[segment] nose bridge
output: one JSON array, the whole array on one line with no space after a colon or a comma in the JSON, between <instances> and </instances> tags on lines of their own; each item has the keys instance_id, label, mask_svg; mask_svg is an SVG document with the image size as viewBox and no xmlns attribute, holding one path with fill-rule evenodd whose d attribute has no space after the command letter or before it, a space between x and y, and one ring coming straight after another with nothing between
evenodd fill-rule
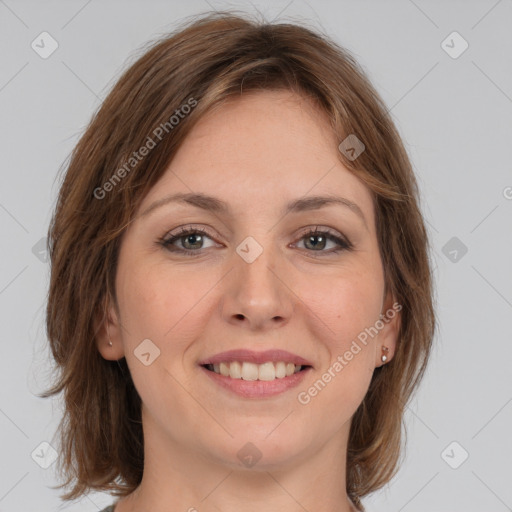
<instances>
[{"instance_id":1,"label":"nose bridge","mask_svg":"<svg viewBox=\"0 0 512 512\"><path fill-rule=\"evenodd\" d=\"M284 320L289 317L293 306L290 292L285 284L286 279L280 275L283 271L284 266L280 264L280 252L271 246L271 236L266 236L264 244L260 243L253 237L247 237L237 246L234 258L234 270L231 274L229 289L225 298L224 307L224 313L231 320L243 316L251 326L261 326L276 319Z\"/></svg>"}]
</instances>

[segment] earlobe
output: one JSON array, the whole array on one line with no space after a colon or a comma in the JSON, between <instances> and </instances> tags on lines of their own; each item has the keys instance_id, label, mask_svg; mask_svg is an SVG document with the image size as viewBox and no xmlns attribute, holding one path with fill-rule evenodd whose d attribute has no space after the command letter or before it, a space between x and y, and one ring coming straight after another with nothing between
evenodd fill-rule
<instances>
[{"instance_id":1,"label":"earlobe","mask_svg":"<svg viewBox=\"0 0 512 512\"><path fill-rule=\"evenodd\" d=\"M393 297L388 297L389 300L386 301L386 307L384 308L380 318L381 325L383 326L378 337L378 344L377 348L378 352L378 361L376 361L376 366L381 366L392 361L396 350L401 321L401 316L400 312L402 307L399 303L395 301Z\"/></svg>"},{"instance_id":2,"label":"earlobe","mask_svg":"<svg viewBox=\"0 0 512 512\"><path fill-rule=\"evenodd\" d=\"M381 349L383 353L381 357L381 361L384 363L386 362L388 358L389 348L385 346L382 346L382 349Z\"/></svg>"},{"instance_id":3,"label":"earlobe","mask_svg":"<svg viewBox=\"0 0 512 512\"><path fill-rule=\"evenodd\" d=\"M114 308L109 308L99 313L95 322L95 341L98 350L103 357L108 360L117 360L124 357L124 347L122 341L120 325Z\"/></svg>"}]
</instances>

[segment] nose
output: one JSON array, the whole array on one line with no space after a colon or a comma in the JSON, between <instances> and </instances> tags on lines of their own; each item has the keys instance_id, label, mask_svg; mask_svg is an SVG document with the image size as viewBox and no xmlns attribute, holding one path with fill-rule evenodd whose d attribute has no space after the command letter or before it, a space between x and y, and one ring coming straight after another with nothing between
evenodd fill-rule
<instances>
[{"instance_id":1,"label":"nose","mask_svg":"<svg viewBox=\"0 0 512 512\"><path fill-rule=\"evenodd\" d=\"M294 308L295 295L291 289L283 265L277 265L277 257L270 249L266 249L253 261L249 263L237 254L234 257L234 267L227 277L227 283L222 308L222 314L225 321L234 325L243 326L250 330L267 330L282 326L289 322Z\"/></svg>"}]
</instances>

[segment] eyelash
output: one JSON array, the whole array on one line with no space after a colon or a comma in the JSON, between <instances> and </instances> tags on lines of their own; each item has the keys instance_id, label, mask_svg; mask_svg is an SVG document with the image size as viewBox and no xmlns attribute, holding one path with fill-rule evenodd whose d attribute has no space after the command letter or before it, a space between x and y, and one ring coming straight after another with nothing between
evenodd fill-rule
<instances>
[{"instance_id":1,"label":"eyelash","mask_svg":"<svg viewBox=\"0 0 512 512\"><path fill-rule=\"evenodd\" d=\"M177 248L171 245L176 241L190 234L199 234L212 239L208 232L202 228L182 227L178 233L159 239L158 243L171 252L176 253L180 253L184 255L197 256L202 253L202 249L196 250L192 250ZM342 251L354 249L351 242L340 237L328 230L320 230L318 227L301 234L299 241L309 236L324 236L329 240L333 241L338 244L339 248L326 251L315 251L304 249L309 252L316 252L330 254L336 254Z\"/></svg>"}]
</instances>

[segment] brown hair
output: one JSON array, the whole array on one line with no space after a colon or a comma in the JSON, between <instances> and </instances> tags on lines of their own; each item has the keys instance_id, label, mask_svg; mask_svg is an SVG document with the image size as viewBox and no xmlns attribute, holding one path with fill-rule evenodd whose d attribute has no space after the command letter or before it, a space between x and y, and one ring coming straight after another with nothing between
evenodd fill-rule
<instances>
[{"instance_id":1,"label":"brown hair","mask_svg":"<svg viewBox=\"0 0 512 512\"><path fill-rule=\"evenodd\" d=\"M425 372L436 327L428 239L420 209L416 179L400 137L385 106L354 58L327 36L293 23L266 23L230 12L207 13L182 25L176 32L153 42L121 76L92 119L72 153L63 181L48 235L51 272L46 318L48 338L58 371L58 380L42 397L64 392L65 412L58 431L61 443L60 466L67 481L59 487L74 485L63 499L75 499L92 488L123 496L133 491L142 479L144 453L140 400L124 358L110 362L101 356L95 344L94 319L103 316L107 303L117 305L114 284L120 239L145 195L162 175L179 146L200 117L226 100L249 91L284 88L312 98L327 114L339 142L353 133L365 144L365 151L354 161L339 152L340 161L370 188L375 203L377 233L387 288L402 307L396 353L390 363L375 369L367 394L352 419L348 448L346 488L359 510L364 510L360 498L384 486L398 472L404 408ZM148 144L150 137L156 144L142 160L133 163L133 152ZM183 105L196 105L175 124L169 121Z\"/></svg>"}]
</instances>

